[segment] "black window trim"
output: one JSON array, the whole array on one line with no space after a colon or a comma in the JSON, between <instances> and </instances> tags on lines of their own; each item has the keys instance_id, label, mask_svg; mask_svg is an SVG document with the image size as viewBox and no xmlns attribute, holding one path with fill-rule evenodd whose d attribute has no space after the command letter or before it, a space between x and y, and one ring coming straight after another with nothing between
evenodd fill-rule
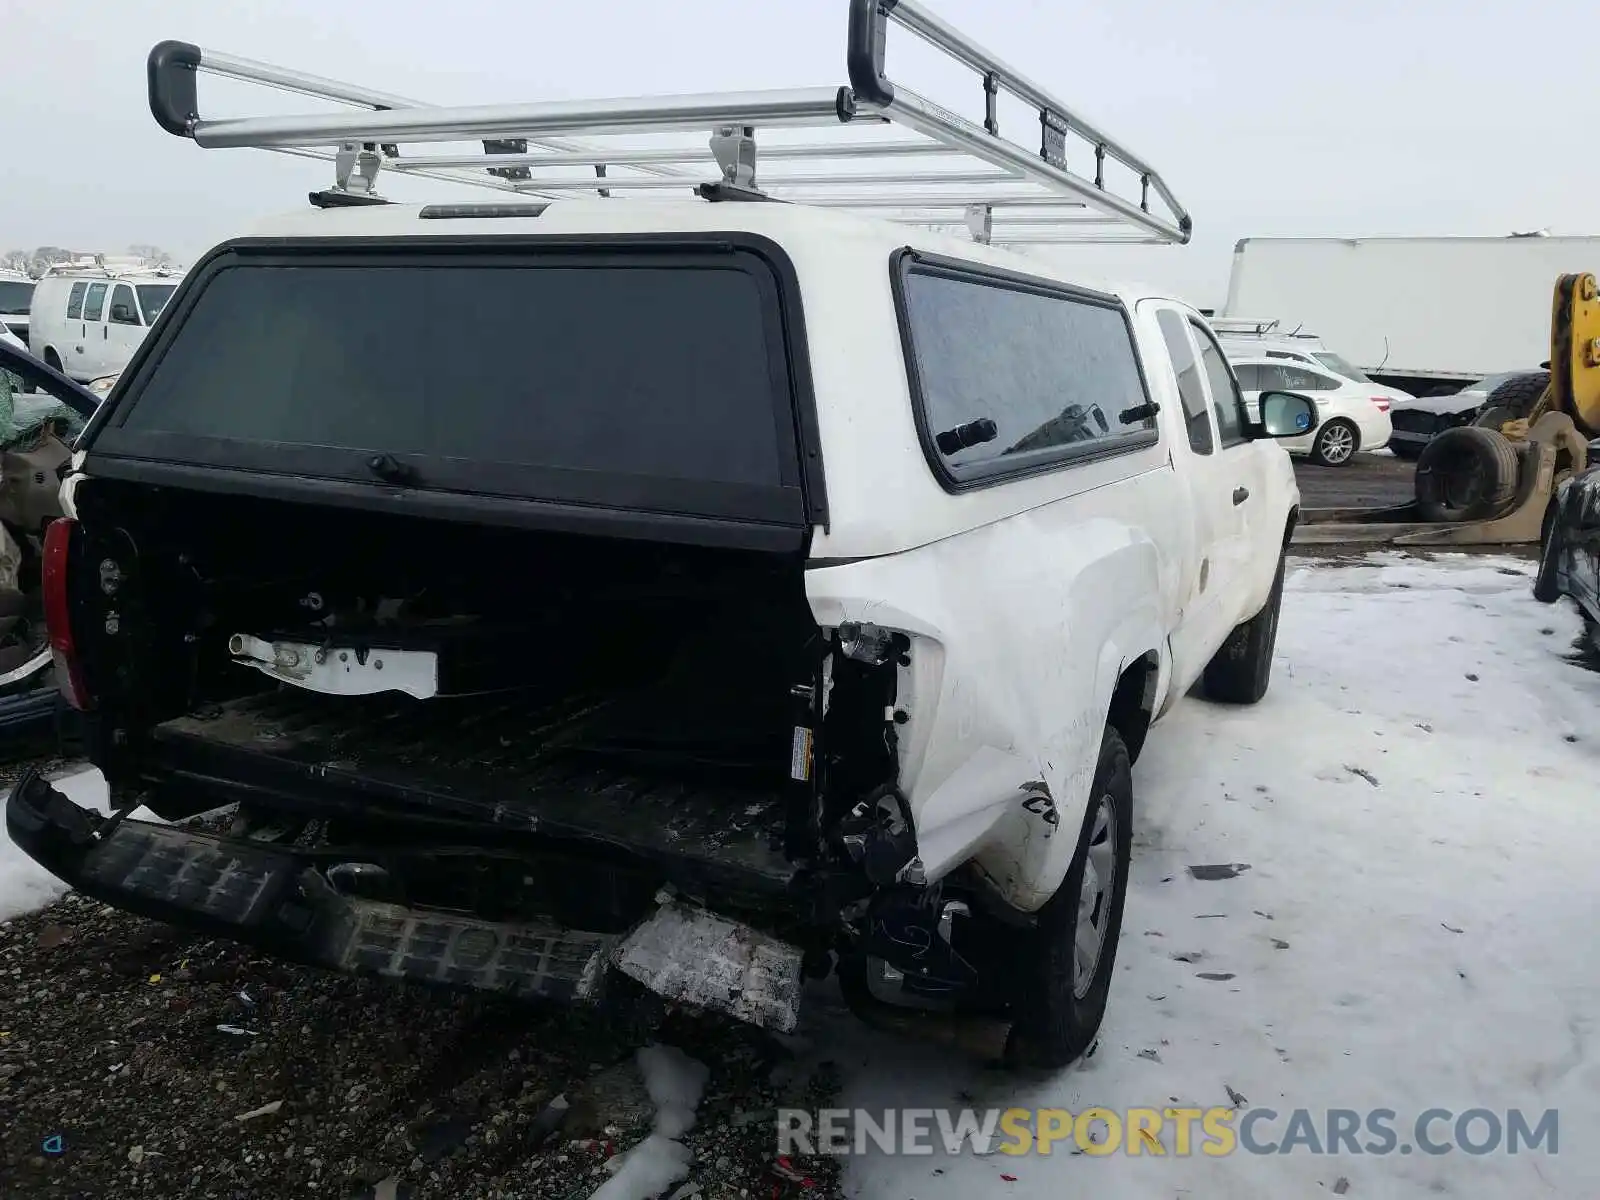
<instances>
[{"instance_id":1,"label":"black window trim","mask_svg":"<svg viewBox=\"0 0 1600 1200\"><path fill-rule=\"evenodd\" d=\"M1204 419L1208 445L1202 450L1195 448L1188 426L1191 419L1183 393L1183 379L1173 355L1168 332L1162 318L1169 315L1182 327L1181 331L1194 353L1194 364L1198 378L1204 378L1197 347L1188 326L1193 323L1189 313L1183 306L1170 301L1158 301L1155 311L1155 322L1162 339L1162 349L1171 367L1173 379L1178 396L1180 415L1183 421L1186 441L1192 453L1201 458L1209 458L1222 448L1214 411L1209 401L1209 383L1205 390Z\"/></svg>"},{"instance_id":2,"label":"black window trim","mask_svg":"<svg viewBox=\"0 0 1600 1200\"><path fill-rule=\"evenodd\" d=\"M317 501L357 507L400 507L467 520L516 513L515 524L536 525L543 512L553 528L758 549L807 549L812 527L828 528L828 511L818 421L798 277L788 255L774 242L757 234L720 232L604 235L460 235L366 238L240 238L218 245L185 275L126 368L118 387L91 419L80 441L87 474L192 487L208 475L227 480L229 489L282 498L296 491ZM395 261L412 253L433 263L446 254L458 261L502 266L508 258L547 254L621 262L725 254L746 255L752 275L776 296L776 310L767 315L775 376L773 398L794 435L780 444L782 488L621 476L597 479L595 473L397 454L421 473L427 488L410 493L373 478L360 451L242 442L233 439L125 431L121 424L209 280L236 263ZM560 493L535 498L544 487Z\"/></svg>"},{"instance_id":3,"label":"black window trim","mask_svg":"<svg viewBox=\"0 0 1600 1200\"><path fill-rule=\"evenodd\" d=\"M926 462L944 492L960 494L1127 455L1158 445L1162 436L1159 422L1148 431L1109 436L1075 446L1066 446L1053 453L1041 451L1021 465L1000 464L997 459L974 465L962 476L957 476L944 460L928 422L918 354L910 324L905 279L914 271L1000 288L1079 302L1116 311L1122 318L1145 404L1153 403L1130 313L1118 297L998 267L927 252L905 245L890 255L891 283L915 426Z\"/></svg>"}]
</instances>

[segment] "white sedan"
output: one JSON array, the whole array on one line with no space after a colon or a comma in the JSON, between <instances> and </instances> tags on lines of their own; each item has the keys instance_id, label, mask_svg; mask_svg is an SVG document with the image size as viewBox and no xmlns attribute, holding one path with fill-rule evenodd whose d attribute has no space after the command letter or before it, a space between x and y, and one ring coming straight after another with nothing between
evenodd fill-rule
<instances>
[{"instance_id":1,"label":"white sedan","mask_svg":"<svg viewBox=\"0 0 1600 1200\"><path fill-rule=\"evenodd\" d=\"M1357 452L1385 448L1391 436L1390 396L1370 383L1359 382L1301 364L1262 356L1249 356L1230 359L1253 420L1258 418L1259 395L1265 391L1282 391L1303 394L1316 402L1319 423L1313 433L1297 439L1282 439L1280 444L1291 453L1304 454L1323 466L1346 466Z\"/></svg>"}]
</instances>

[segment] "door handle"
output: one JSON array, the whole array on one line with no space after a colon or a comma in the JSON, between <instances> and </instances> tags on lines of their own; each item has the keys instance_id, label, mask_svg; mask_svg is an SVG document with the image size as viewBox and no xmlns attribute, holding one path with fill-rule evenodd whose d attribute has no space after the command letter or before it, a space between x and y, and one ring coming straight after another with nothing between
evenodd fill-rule
<instances>
[{"instance_id":1,"label":"door handle","mask_svg":"<svg viewBox=\"0 0 1600 1200\"><path fill-rule=\"evenodd\" d=\"M1241 486L1235 489L1232 496L1233 504L1237 506L1245 502L1249 497L1249 492L1247 488Z\"/></svg>"}]
</instances>

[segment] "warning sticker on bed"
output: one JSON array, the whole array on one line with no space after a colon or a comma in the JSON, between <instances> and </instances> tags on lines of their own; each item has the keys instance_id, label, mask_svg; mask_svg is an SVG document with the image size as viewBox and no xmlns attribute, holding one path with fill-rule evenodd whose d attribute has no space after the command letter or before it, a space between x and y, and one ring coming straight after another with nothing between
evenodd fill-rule
<instances>
[{"instance_id":1,"label":"warning sticker on bed","mask_svg":"<svg viewBox=\"0 0 1600 1200\"><path fill-rule=\"evenodd\" d=\"M810 779L811 773L813 733L809 727L797 726L794 729L791 754L791 778L796 781L804 782Z\"/></svg>"}]
</instances>

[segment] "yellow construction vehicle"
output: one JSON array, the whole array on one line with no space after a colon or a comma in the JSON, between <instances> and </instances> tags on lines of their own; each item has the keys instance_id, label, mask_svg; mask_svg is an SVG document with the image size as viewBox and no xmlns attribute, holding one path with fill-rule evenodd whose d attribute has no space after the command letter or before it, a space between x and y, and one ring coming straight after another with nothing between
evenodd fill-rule
<instances>
[{"instance_id":1,"label":"yellow construction vehicle","mask_svg":"<svg viewBox=\"0 0 1600 1200\"><path fill-rule=\"evenodd\" d=\"M1492 392L1472 424L1443 431L1427 443L1416 465L1415 499L1409 504L1375 509L1333 508L1303 510L1293 540L1295 544L1384 542L1412 547L1539 543L1553 494L1563 479L1583 471L1593 454L1600 454L1600 289L1593 274L1561 275L1553 294L1549 375L1531 374L1514 378Z\"/></svg>"}]
</instances>

